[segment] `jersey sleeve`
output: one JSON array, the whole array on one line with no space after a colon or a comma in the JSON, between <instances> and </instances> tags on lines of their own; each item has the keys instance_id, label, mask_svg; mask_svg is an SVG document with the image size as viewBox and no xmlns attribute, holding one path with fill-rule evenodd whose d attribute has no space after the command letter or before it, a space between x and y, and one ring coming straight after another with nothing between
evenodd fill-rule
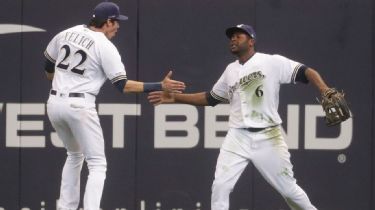
<instances>
[{"instance_id":1,"label":"jersey sleeve","mask_svg":"<svg viewBox=\"0 0 375 210\"><path fill-rule=\"evenodd\" d=\"M298 73L304 66L304 65L298 62L292 60L280 55L274 55L277 60L277 64L280 68L280 82L281 84L290 83L296 83L296 77Z\"/></svg>"},{"instance_id":2,"label":"jersey sleeve","mask_svg":"<svg viewBox=\"0 0 375 210\"><path fill-rule=\"evenodd\" d=\"M228 102L229 100L229 87L226 78L227 71L224 71L224 72L219 79L215 84L210 92L211 96L215 99L224 102Z\"/></svg>"},{"instance_id":3,"label":"jersey sleeve","mask_svg":"<svg viewBox=\"0 0 375 210\"><path fill-rule=\"evenodd\" d=\"M125 67L121 60L121 57L116 47L108 40L104 41L106 42L103 42L100 48L100 52L101 64L104 72L109 80L113 83L118 82L116 81L127 79L126 74Z\"/></svg>"},{"instance_id":4,"label":"jersey sleeve","mask_svg":"<svg viewBox=\"0 0 375 210\"><path fill-rule=\"evenodd\" d=\"M59 33L51 40L47 46L47 47L44 52L44 54L45 58L49 60L50 62L55 63L58 56L58 53L60 48L59 43L58 41L61 35L61 33Z\"/></svg>"}]
</instances>

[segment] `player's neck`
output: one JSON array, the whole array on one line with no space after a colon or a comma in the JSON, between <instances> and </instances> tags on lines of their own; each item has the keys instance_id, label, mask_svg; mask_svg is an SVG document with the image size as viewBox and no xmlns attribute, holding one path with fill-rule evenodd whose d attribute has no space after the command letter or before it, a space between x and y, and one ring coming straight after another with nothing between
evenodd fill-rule
<instances>
[{"instance_id":1,"label":"player's neck","mask_svg":"<svg viewBox=\"0 0 375 210\"><path fill-rule=\"evenodd\" d=\"M238 56L239 63L243 65L245 63L250 59L251 59L251 58L255 53L255 51L253 50L251 50L246 53L242 55Z\"/></svg>"}]
</instances>

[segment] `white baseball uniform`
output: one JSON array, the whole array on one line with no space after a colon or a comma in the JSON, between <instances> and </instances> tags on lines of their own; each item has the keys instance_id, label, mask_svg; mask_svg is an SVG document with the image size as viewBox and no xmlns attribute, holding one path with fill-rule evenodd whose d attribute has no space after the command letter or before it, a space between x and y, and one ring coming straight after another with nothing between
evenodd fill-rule
<instances>
[{"instance_id":1,"label":"white baseball uniform","mask_svg":"<svg viewBox=\"0 0 375 210\"><path fill-rule=\"evenodd\" d=\"M45 52L46 58L55 64L55 69L51 93L47 105L47 110L49 118L59 137L63 142L67 151L67 159L63 169L60 194L60 198L58 204L58 209L65 210L73 210L78 209L80 193L80 174L82 165L85 159L89 170L89 174L86 186L84 200L84 210L98 210L100 205L104 182L106 175L106 168L107 164L104 149L104 142L103 135L97 112L95 108L95 99L101 87L107 78L113 83L122 79L126 79L126 72L117 48L112 44L102 32L97 32L90 30L86 25L79 25L63 31L58 34L50 41Z\"/></svg>"},{"instance_id":2,"label":"white baseball uniform","mask_svg":"<svg viewBox=\"0 0 375 210\"><path fill-rule=\"evenodd\" d=\"M250 160L262 175L285 199L288 205L294 210L313 210L317 209L311 203L305 192L297 185L293 174L291 161L287 146L283 139L280 125L282 121L278 113L279 95L280 84L295 82L295 78L302 64L279 55L271 55L259 53L255 53L247 62L242 65L238 60L228 65L226 69L212 89L211 94L215 99L222 101L229 101L230 105L229 130L221 148L217 163L214 182L212 188L212 193L211 210L229 210L229 196L235 184Z\"/></svg>"}]
</instances>

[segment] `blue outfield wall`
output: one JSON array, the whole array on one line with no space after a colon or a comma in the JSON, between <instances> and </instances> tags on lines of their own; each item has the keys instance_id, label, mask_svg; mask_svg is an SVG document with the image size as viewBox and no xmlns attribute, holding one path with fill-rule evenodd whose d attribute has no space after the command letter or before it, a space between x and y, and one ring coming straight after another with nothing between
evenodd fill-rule
<instances>
[{"instance_id":1,"label":"blue outfield wall","mask_svg":"<svg viewBox=\"0 0 375 210\"><path fill-rule=\"evenodd\" d=\"M321 108L315 99L320 93L310 85L283 85L281 90L279 111L284 121L283 125L292 157L295 175L299 183L319 210L375 210L375 188L374 103L375 21L374 17L375 3L371 0L294 1L290 0L186 1L163 0L159 1L143 0L115 1L130 19L122 24L116 37L113 41L120 51L129 79L147 81L161 80L171 68L174 72L174 78L185 81L188 86L187 92L205 91L210 90L227 65L235 59L228 50L228 41L224 33L227 27L240 23L247 23L253 25L257 33L256 51L274 54L280 54L305 64L319 71L329 85L344 90L351 107L354 117L337 127L325 127ZM227 129L227 105L219 105L214 108L185 105L166 105L154 107L147 102L146 94L121 94L107 81L97 99L97 107L104 133L108 163L107 178L102 200L102 210L209 210L211 186L220 145ZM0 79L0 210L56 210L61 174L66 152L51 125L46 114L46 102L51 84L45 78L43 70L44 59L43 52L50 39L58 32L68 27L88 22L92 9L100 1L94 0L43 1L1 0L0 5L0 62L3 75ZM231 196L231 210L255 210L288 209L283 199L261 176L250 163L237 184ZM87 170L84 166L81 186L84 186Z\"/></svg>"}]
</instances>

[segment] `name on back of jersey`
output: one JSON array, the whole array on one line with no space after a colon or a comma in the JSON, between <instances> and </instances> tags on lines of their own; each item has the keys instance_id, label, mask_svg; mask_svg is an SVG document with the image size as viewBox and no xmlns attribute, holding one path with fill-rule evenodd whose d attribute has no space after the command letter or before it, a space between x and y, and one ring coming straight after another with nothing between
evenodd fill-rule
<instances>
[{"instance_id":1,"label":"name on back of jersey","mask_svg":"<svg viewBox=\"0 0 375 210\"><path fill-rule=\"evenodd\" d=\"M69 32L69 31L65 33L65 35L64 40L68 42L74 43L87 49L88 51L95 42L91 38L86 36L79 33L73 32Z\"/></svg>"}]
</instances>

